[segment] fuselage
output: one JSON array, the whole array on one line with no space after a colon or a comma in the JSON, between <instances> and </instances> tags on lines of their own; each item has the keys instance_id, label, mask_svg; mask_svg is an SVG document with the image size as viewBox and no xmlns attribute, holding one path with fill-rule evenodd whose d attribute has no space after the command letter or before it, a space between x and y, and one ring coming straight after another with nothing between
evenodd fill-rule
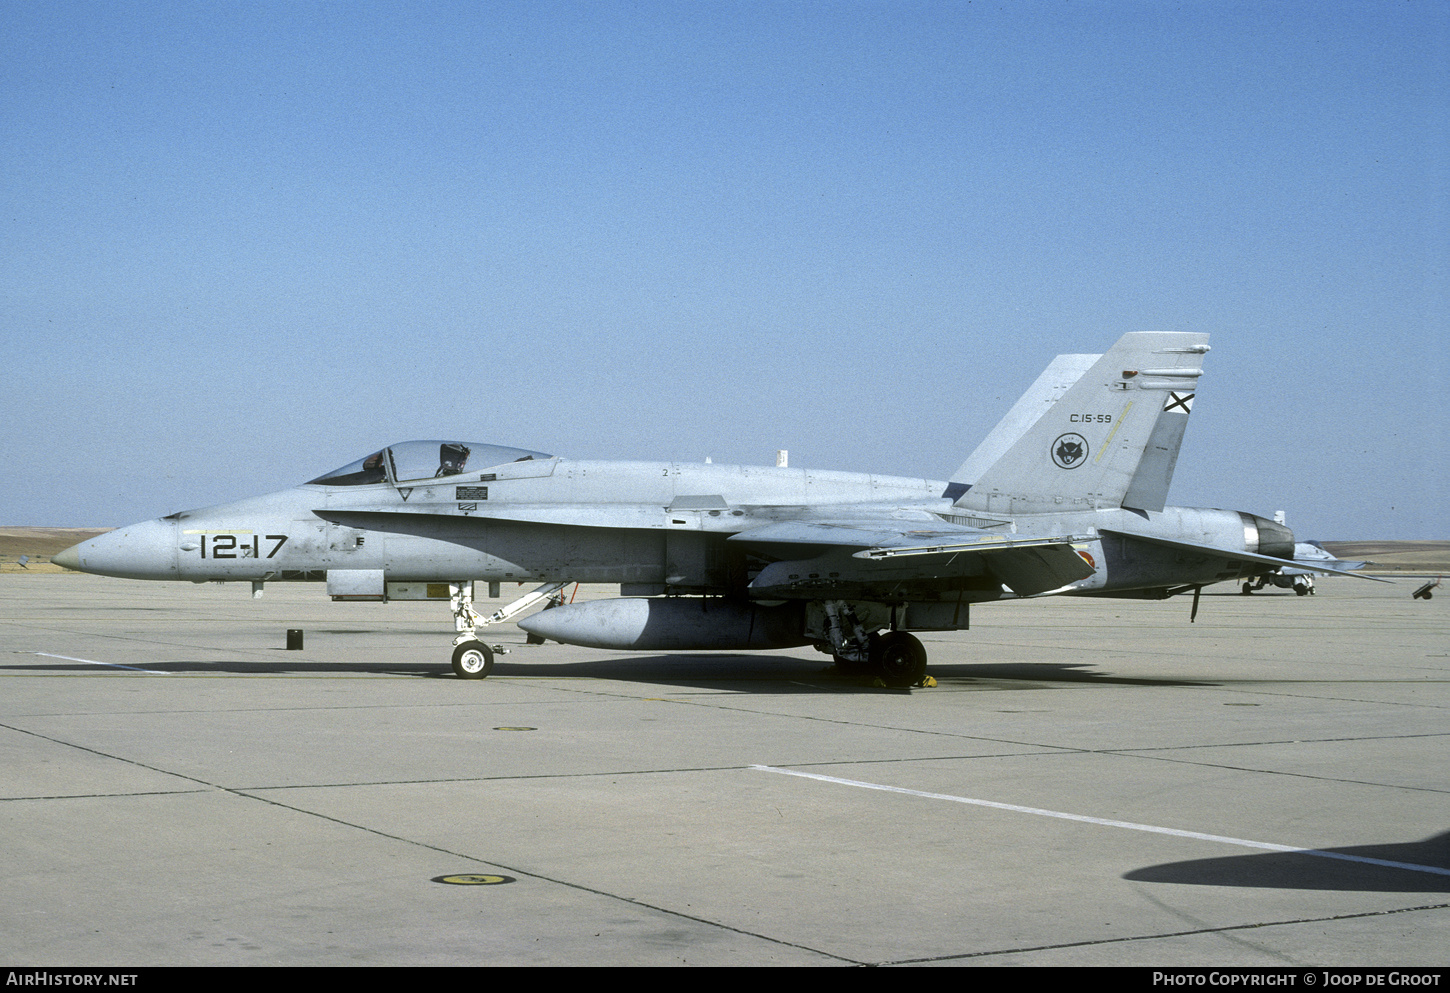
<instances>
[{"instance_id":1,"label":"fuselage","mask_svg":"<svg viewBox=\"0 0 1450 993\"><path fill-rule=\"evenodd\" d=\"M434 440L392 444L291 490L133 525L59 553L52 561L91 572L146 579L251 581L255 596L266 581L324 580L334 600L449 599L458 633L451 665L462 678L482 678L493 663L478 630L526 610L569 581L620 585L620 599L569 605L518 619L519 626L539 636L579 645L640 650L753 649L813 644L845 668L866 664L885 685L908 686L925 679L926 651L910 632L966 629L973 602L1053 595L1159 597L1195 590L1210 583L1276 573L1293 559L1293 533L1271 521L1240 512L1165 506L1208 344L1201 333L1141 332L1125 334L1102 356L1056 359L949 480L716 464L577 461L489 443ZM473 583L480 579L496 598L505 582L540 582L540 588L485 618L472 608Z\"/></svg>"},{"instance_id":2,"label":"fuselage","mask_svg":"<svg viewBox=\"0 0 1450 993\"><path fill-rule=\"evenodd\" d=\"M751 597L751 582L767 561L737 551L729 536L776 522L889 518L926 528L945 521L1017 534L1074 534L1085 538L1072 546L1095 571L1067 592L1101 594L1236 579L1262 569L1098 532L1100 528L1269 555L1285 540L1270 521L1232 511L1168 507L1153 513L1112 509L987 518L952 508L945 481L785 468L684 463L604 462L542 457L439 478L332 485L317 482L233 503L183 512L118 529L68 550L63 564L89 572L129 578L192 581L323 581L330 572L381 571L389 582L560 581L625 584L647 592L689 592ZM1013 596L988 575L968 573L930 587L933 596L953 587L967 600L982 601ZM814 550L798 547L789 556L809 559Z\"/></svg>"}]
</instances>

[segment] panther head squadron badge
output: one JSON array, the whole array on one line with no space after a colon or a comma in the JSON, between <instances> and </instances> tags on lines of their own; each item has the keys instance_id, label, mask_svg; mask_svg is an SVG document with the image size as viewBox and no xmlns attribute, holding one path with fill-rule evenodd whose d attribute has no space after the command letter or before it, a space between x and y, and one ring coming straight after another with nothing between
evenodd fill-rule
<instances>
[{"instance_id":1,"label":"panther head squadron badge","mask_svg":"<svg viewBox=\"0 0 1450 993\"><path fill-rule=\"evenodd\" d=\"M1054 462L1060 467L1066 469L1076 468L1086 460L1088 453L1088 443L1081 435L1074 433L1068 433L1060 436L1053 442L1051 455Z\"/></svg>"}]
</instances>

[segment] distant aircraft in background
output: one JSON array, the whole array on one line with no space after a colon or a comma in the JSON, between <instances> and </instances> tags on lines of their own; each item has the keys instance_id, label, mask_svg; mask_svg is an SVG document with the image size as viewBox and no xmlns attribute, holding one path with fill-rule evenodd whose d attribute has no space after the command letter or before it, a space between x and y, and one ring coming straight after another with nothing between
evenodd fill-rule
<instances>
[{"instance_id":1,"label":"distant aircraft in background","mask_svg":"<svg viewBox=\"0 0 1450 993\"><path fill-rule=\"evenodd\" d=\"M533 451L470 442L420 441L391 445L288 491L135 524L81 543L53 557L60 565L98 574L143 579L253 582L323 580L335 600L450 599L457 629L452 667L463 678L482 678L493 665L493 649L481 641L480 628L517 615L572 582L620 583L622 598L559 606L519 621L525 631L561 642L620 650L759 650L811 645L832 656L843 671L869 672L887 685L912 686L925 678L928 654L914 632L966 629L972 604L1055 595L1156 599L1192 592L1212 583L1282 576L1286 568L1351 575L1334 563L1299 564L1291 529L1251 513L1164 505L1209 345L1205 333L1129 333L1103 355L1068 355L1055 360L960 468L946 481L776 467L571 460ZM473 580L487 581L495 597L502 582L542 581L539 590L484 618L473 607Z\"/></svg>"},{"instance_id":2,"label":"distant aircraft in background","mask_svg":"<svg viewBox=\"0 0 1450 993\"><path fill-rule=\"evenodd\" d=\"M1278 588L1292 589L1297 596L1314 595L1314 576L1362 569L1367 562L1340 560L1329 552L1317 541L1295 542L1294 557L1295 565L1282 567L1273 573L1264 574L1251 581L1244 582L1242 592L1247 595L1271 585ZM1282 511L1275 514L1275 520L1282 524L1284 520ZM1319 565L1327 566L1327 571L1319 569Z\"/></svg>"}]
</instances>

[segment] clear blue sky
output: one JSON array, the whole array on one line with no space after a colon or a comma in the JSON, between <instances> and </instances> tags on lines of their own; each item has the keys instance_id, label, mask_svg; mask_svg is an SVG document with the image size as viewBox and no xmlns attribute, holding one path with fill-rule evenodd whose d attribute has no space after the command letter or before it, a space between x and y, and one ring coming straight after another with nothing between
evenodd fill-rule
<instances>
[{"instance_id":1,"label":"clear blue sky","mask_svg":"<svg viewBox=\"0 0 1450 993\"><path fill-rule=\"evenodd\" d=\"M114 525L290 486L396 440L449 436L584 457L767 463L784 447L796 466L946 478L1055 353L1103 351L1125 330L1210 331L1213 344L1170 500L1267 514L1282 508L1303 538L1450 538L1447 327L1450 234L1450 5L1435 2L587 3L0 3L3 234L0 238L0 524Z\"/></svg>"}]
</instances>

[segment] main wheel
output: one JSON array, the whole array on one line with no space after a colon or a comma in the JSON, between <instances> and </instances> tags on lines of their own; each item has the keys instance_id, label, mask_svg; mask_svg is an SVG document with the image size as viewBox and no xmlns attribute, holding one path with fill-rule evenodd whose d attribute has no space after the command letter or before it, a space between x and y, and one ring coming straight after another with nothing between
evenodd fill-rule
<instances>
[{"instance_id":1,"label":"main wheel","mask_svg":"<svg viewBox=\"0 0 1450 993\"><path fill-rule=\"evenodd\" d=\"M467 641L455 648L452 658L452 668L457 676L464 679L482 679L488 675L493 665L493 653L489 647L478 641Z\"/></svg>"},{"instance_id":2,"label":"main wheel","mask_svg":"<svg viewBox=\"0 0 1450 993\"><path fill-rule=\"evenodd\" d=\"M897 631L883 635L875 647L872 660L874 670L886 685L894 687L907 687L920 683L926 675L927 654L920 641L910 633Z\"/></svg>"}]
</instances>

